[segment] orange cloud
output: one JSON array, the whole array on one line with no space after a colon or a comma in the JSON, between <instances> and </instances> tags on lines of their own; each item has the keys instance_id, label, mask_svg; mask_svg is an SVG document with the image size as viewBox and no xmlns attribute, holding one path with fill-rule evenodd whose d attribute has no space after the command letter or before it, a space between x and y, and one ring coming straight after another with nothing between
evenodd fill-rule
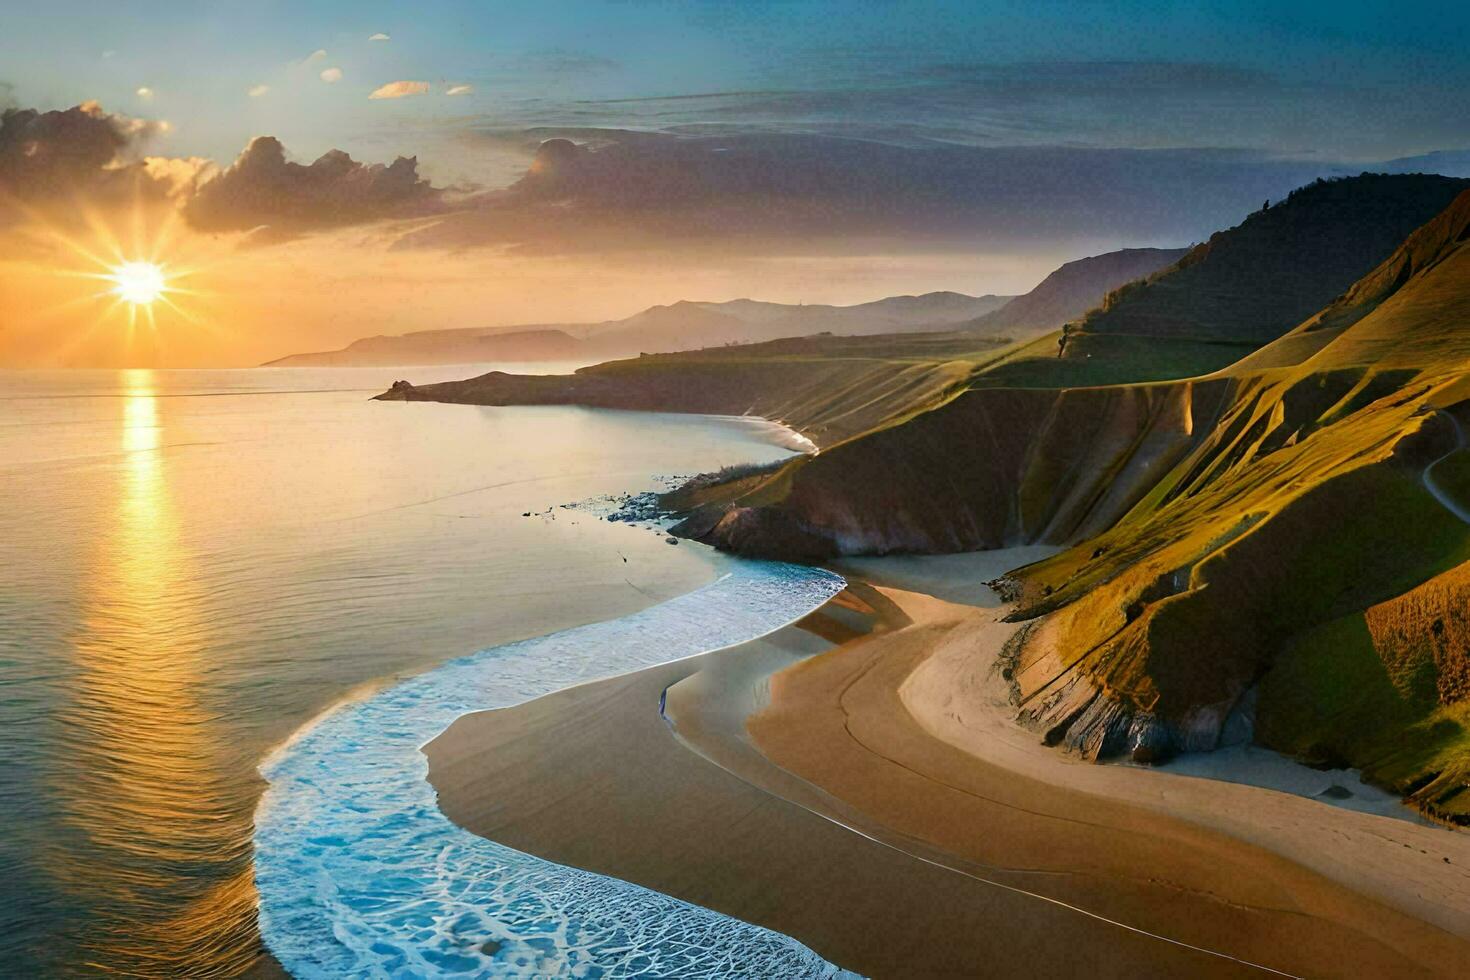
<instances>
[{"instance_id":1,"label":"orange cloud","mask_svg":"<svg viewBox=\"0 0 1470 980\"><path fill-rule=\"evenodd\" d=\"M156 175L139 161L141 144L166 130L162 123L106 113L96 102L87 102L69 109L43 112L32 109L6 109L0 113L0 225L4 225L14 205L38 204L75 198L97 200L140 194L155 197L173 188L172 180L155 182Z\"/></svg>"},{"instance_id":2,"label":"orange cloud","mask_svg":"<svg viewBox=\"0 0 1470 980\"><path fill-rule=\"evenodd\" d=\"M269 225L271 232L257 241L273 241L318 229L368 223L391 218L422 217L440 210L441 192L417 175L417 159L400 157L388 165L359 163L341 150L331 150L309 165L290 162L280 141L272 137L256 137L232 165L200 185L184 210L192 226L205 231L247 231Z\"/></svg>"},{"instance_id":3,"label":"orange cloud","mask_svg":"<svg viewBox=\"0 0 1470 980\"><path fill-rule=\"evenodd\" d=\"M384 99L396 99L425 94L431 89L429 83L424 81L398 80L381 86L370 94L369 99L377 100Z\"/></svg>"}]
</instances>

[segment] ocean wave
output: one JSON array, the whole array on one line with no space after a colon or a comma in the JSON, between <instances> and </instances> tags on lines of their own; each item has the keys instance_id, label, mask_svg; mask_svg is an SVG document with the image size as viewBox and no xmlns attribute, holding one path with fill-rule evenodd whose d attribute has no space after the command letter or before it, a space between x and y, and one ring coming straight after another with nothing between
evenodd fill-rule
<instances>
[{"instance_id":1,"label":"ocean wave","mask_svg":"<svg viewBox=\"0 0 1470 980\"><path fill-rule=\"evenodd\" d=\"M466 712L514 705L569 686L684 658L765 635L814 610L843 587L842 578L824 571L784 564L744 562L708 586L628 616L486 650L333 709L299 732L261 767L269 785L256 812L255 865L263 940L288 971L299 977L459 975L609 977L850 977L794 939L626 882L545 861L474 835L453 824L439 811L421 747Z\"/></svg>"}]
</instances>

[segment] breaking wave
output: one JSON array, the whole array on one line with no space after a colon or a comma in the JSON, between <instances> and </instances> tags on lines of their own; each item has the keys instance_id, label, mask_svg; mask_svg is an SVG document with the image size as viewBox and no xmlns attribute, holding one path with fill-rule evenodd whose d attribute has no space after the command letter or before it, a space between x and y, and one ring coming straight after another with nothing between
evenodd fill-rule
<instances>
[{"instance_id":1,"label":"breaking wave","mask_svg":"<svg viewBox=\"0 0 1470 980\"><path fill-rule=\"evenodd\" d=\"M337 706L304 728L261 767L269 785L256 812L255 865L263 940L288 971L299 977L459 975L610 977L849 976L794 939L620 880L544 861L471 834L440 813L421 747L466 712L511 706L570 686L695 655L765 635L814 610L843 587L843 579L825 571L785 564L744 562L703 588L622 618L497 647L449 663L353 703Z\"/></svg>"}]
</instances>

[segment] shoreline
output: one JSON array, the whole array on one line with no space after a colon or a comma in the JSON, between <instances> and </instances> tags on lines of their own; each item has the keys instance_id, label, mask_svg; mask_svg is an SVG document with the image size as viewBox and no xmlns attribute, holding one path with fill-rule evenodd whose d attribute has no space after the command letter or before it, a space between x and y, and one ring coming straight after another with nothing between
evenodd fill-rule
<instances>
[{"instance_id":1,"label":"shoreline","mask_svg":"<svg viewBox=\"0 0 1470 980\"><path fill-rule=\"evenodd\" d=\"M562 691L513 708L467 714L424 748L440 807L456 823L506 846L638 884L793 937L836 966L870 976L974 976L998 966L1017 973L1034 966L1034 945L1013 943L994 923L1028 917L1035 942L1060 929L1083 939L1049 957L1065 973L1127 978L1140 963L1173 975L1243 976L1240 965L1217 960L997 889L964 874L858 834L814 809L791 802L689 749L681 740L712 715L696 709L702 687L728 691L729 671L761 673L763 664L798 662L827 648L844 623L813 624L822 611L766 637L701 656ZM1106 948L1123 954L1099 969L1095 951ZM738 726L744 716L738 709L726 718Z\"/></svg>"},{"instance_id":2,"label":"shoreline","mask_svg":"<svg viewBox=\"0 0 1470 980\"><path fill-rule=\"evenodd\" d=\"M510 706L590 681L698 655L715 645L767 634L824 601L842 585L836 575L793 566L741 565L702 588L624 617L495 648L447 663L320 717L262 769L269 784L256 811L256 872L262 937L277 960L296 975L463 971L568 972L591 962L616 971L655 961L670 975L697 975L713 962L739 963L750 971L814 977L835 973L799 942L613 879L554 864L471 835L450 823L435 805L422 747L461 716L491 706ZM426 915L443 924L429 935L421 927Z\"/></svg>"},{"instance_id":3,"label":"shoreline","mask_svg":"<svg viewBox=\"0 0 1470 980\"><path fill-rule=\"evenodd\" d=\"M989 929L1002 920L1012 942L1002 951L975 922L947 937L974 969L1030 969L1056 930L1066 930L1071 946L1124 972L1147 964L1197 973L1261 973L1248 963L1298 974L1351 971L1444 973L1470 951L1470 925L1453 935L1446 916L1470 905L1461 890L1470 861L1430 868L1437 855L1417 854L1428 879L1442 884L1440 913L1391 872L1405 861L1403 836L1465 848L1452 831L1340 808L1236 782L1065 760L995 709L987 718L1011 729L990 758L974 752L974 732L945 730L946 712L970 722L973 697L959 708L925 702L967 669L985 629L998 606L970 556L848 560L836 566L853 584L818 613L763 640L712 653L669 674L640 672L503 711L466 715L426 748L441 807L459 823L486 836L565 863L588 866L791 934L840 966L899 976L914 967L864 943L876 920L893 929L893 909L905 887L926 881L905 900L955 919L955 900L985 909ZM804 872L860 878L886 911L875 920L845 888L816 896L789 882L774 908L738 881L785 882L793 864ZM608 761L593 792L563 774L567 739ZM742 853L729 814L669 785L687 779L763 830ZM1313 863L1305 849L1344 833L1349 853ZM700 814L682 829L704 843L671 850L676 816L692 807ZM1216 810L1242 810L1267 824L1255 837L1236 825ZM934 792L971 797L957 813L923 804ZM1043 555L1036 550L977 556L1010 568ZM536 793L565 794L571 814L551 817ZM891 586L860 586L860 576L945 593L953 602ZM879 677L878 660L905 655L918 667ZM897 753L850 757L859 735ZM1367 873L1350 874L1357 854L1381 841ZM883 655L851 672L830 669L865 652ZM500 796L509 778L531 796L509 801ZM864 588L877 598L863 614L850 599ZM966 673L959 689L993 695ZM974 810L975 793L991 795L989 814ZM979 767L993 786L964 786ZM1307 833L1277 825L1306 815ZM1004 640L991 632L986 668ZM880 883L864 873L877 865L887 869ZM888 623L871 614L886 600ZM993 840L977 847L974 827ZM989 595L990 611L972 605Z\"/></svg>"}]
</instances>

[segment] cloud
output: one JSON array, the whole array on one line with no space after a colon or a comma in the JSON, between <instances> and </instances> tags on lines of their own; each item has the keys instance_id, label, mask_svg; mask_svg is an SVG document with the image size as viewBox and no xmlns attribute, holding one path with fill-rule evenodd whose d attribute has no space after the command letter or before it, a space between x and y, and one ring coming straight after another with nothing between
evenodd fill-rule
<instances>
[{"instance_id":1,"label":"cloud","mask_svg":"<svg viewBox=\"0 0 1470 980\"><path fill-rule=\"evenodd\" d=\"M376 89L369 95L369 99L377 100L386 99L396 99L429 93L430 86L428 82L422 81L401 80L385 84Z\"/></svg>"},{"instance_id":2,"label":"cloud","mask_svg":"<svg viewBox=\"0 0 1470 980\"><path fill-rule=\"evenodd\" d=\"M385 42L390 41L390 35L380 32L372 35L368 38L369 41L374 42Z\"/></svg>"},{"instance_id":3,"label":"cloud","mask_svg":"<svg viewBox=\"0 0 1470 980\"><path fill-rule=\"evenodd\" d=\"M0 210L8 204L41 205L82 200L94 203L130 200L136 195L162 199L170 189L169 181L156 180L141 160L141 148L150 138L163 132L163 124L105 112L96 102L89 102L64 110L45 111L11 108L0 112Z\"/></svg>"},{"instance_id":4,"label":"cloud","mask_svg":"<svg viewBox=\"0 0 1470 980\"><path fill-rule=\"evenodd\" d=\"M391 165L367 165L354 160L342 150L331 150L309 165L288 162L283 145L274 137L256 137L232 165L201 186L185 208L185 216L195 228L210 231L246 231L268 225L275 236L434 213L441 208L441 192L417 175L417 158L398 157Z\"/></svg>"},{"instance_id":5,"label":"cloud","mask_svg":"<svg viewBox=\"0 0 1470 980\"><path fill-rule=\"evenodd\" d=\"M327 51L324 49L317 49L307 56L303 61L303 63L310 63L324 59L327 57Z\"/></svg>"},{"instance_id":6,"label":"cloud","mask_svg":"<svg viewBox=\"0 0 1470 980\"><path fill-rule=\"evenodd\" d=\"M341 80L344 75L340 67L331 67L320 72L320 77L322 81L330 84L335 83Z\"/></svg>"},{"instance_id":7,"label":"cloud","mask_svg":"<svg viewBox=\"0 0 1470 980\"><path fill-rule=\"evenodd\" d=\"M258 84L247 89L247 95L252 98L258 98L267 94L270 89L268 85L264 84Z\"/></svg>"},{"instance_id":8,"label":"cloud","mask_svg":"<svg viewBox=\"0 0 1470 980\"><path fill-rule=\"evenodd\" d=\"M475 88L470 84L453 84L447 87L444 94L448 96L459 96L473 94Z\"/></svg>"},{"instance_id":9,"label":"cloud","mask_svg":"<svg viewBox=\"0 0 1470 980\"><path fill-rule=\"evenodd\" d=\"M163 189L165 196L177 202L185 202L193 196L201 185L218 174L218 166L210 159L199 157L145 157L142 162L143 169L147 176Z\"/></svg>"},{"instance_id":10,"label":"cloud","mask_svg":"<svg viewBox=\"0 0 1470 980\"><path fill-rule=\"evenodd\" d=\"M154 90L147 86L141 86L136 89L135 94L138 98L144 101L151 101L155 94Z\"/></svg>"},{"instance_id":11,"label":"cloud","mask_svg":"<svg viewBox=\"0 0 1470 980\"><path fill-rule=\"evenodd\" d=\"M1313 152L1340 159L1379 160L1424 147L1463 145L1464 85L1451 77L1425 71L1390 86L1373 86L1351 73L1336 71L1309 82L1310 69L1284 69L1279 75L1231 62L1130 60L993 62L915 62L912 51L857 48L814 53L791 67L785 87L634 98L536 98L498 106L498 126L575 125L691 133L758 130L922 143L936 141L977 145L1068 145L1102 147L1245 147L1283 155ZM542 80L528 77L559 62L544 55L501 84L541 95Z\"/></svg>"},{"instance_id":12,"label":"cloud","mask_svg":"<svg viewBox=\"0 0 1470 980\"><path fill-rule=\"evenodd\" d=\"M784 254L831 254L876 247L899 251L1035 249L1067 244L1188 244L1317 176L1345 172L1329 164L1284 160L1251 151L1078 148L1048 146L982 147L934 143L904 145L809 134L733 133L712 136L582 129L533 133L545 138L521 180L502 191L480 195L434 225L405 235L399 247L509 247L543 254L648 249L756 254L778 248Z\"/></svg>"}]
</instances>

